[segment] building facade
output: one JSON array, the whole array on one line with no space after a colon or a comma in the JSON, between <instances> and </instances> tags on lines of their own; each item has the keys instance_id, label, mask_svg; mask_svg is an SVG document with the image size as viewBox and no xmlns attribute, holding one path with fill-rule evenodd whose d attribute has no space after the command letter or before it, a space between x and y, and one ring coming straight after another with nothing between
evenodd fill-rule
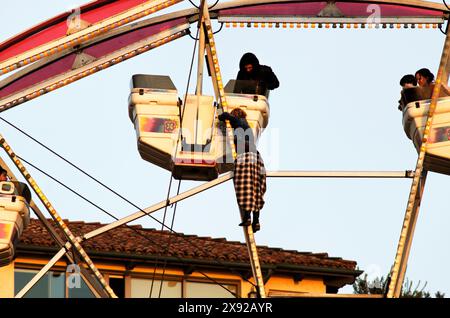
<instances>
[{"instance_id":1,"label":"building facade","mask_svg":"<svg viewBox=\"0 0 450 318\"><path fill-rule=\"evenodd\" d=\"M219 297L244 298L256 296L246 244L192 235L178 234L133 226L119 228L82 243L86 251L118 297L131 298L152 298L165 297L178 298ZM341 287L352 283L362 271L356 270L356 262L328 256L326 253L314 253L294 251L258 246L258 251L268 297L291 297L311 295L336 294ZM17 248L17 256L14 262L8 266L0 268L1 286L0 295L4 297L14 297L59 250L50 235L38 220L33 220L22 235ZM95 296L78 274L77 265L71 264L63 257L24 297L78 298ZM66 222L75 235L81 235L101 227L101 223Z\"/></svg>"}]
</instances>

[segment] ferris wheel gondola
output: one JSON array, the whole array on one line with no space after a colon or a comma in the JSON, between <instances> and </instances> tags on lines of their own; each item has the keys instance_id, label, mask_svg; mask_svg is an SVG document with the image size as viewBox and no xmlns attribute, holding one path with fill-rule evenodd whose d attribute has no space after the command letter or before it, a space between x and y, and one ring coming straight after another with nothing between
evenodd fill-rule
<instances>
[{"instance_id":1,"label":"ferris wheel gondola","mask_svg":"<svg viewBox=\"0 0 450 318\"><path fill-rule=\"evenodd\" d=\"M193 180L214 180L219 174L229 171L233 168L232 146L233 142L225 132L221 123L217 120L218 112L213 96L188 94L184 104L169 76L153 75L134 75L131 82L131 92L129 98L129 116L135 127L136 131L139 151L143 159L172 172L176 179ZM237 107L246 110L248 122L257 141L263 130L268 125L269 115L268 91L260 87L256 81L239 81L231 80L225 87L225 92L228 104L227 110L230 111Z\"/></svg>"},{"instance_id":2,"label":"ferris wheel gondola","mask_svg":"<svg viewBox=\"0 0 450 318\"><path fill-rule=\"evenodd\" d=\"M437 102L434 114L433 125L429 134L424 166L428 171L450 175L450 97L445 92L441 90L441 94ZM403 112L403 124L406 135L412 140L417 151L419 152L421 147L431 102L432 87L413 87L402 90L402 102L404 103Z\"/></svg>"},{"instance_id":3,"label":"ferris wheel gondola","mask_svg":"<svg viewBox=\"0 0 450 318\"><path fill-rule=\"evenodd\" d=\"M28 225L30 221L30 215L29 206L31 198L31 194L27 185L21 182L8 182L4 181L0 183L0 267L11 263L15 256L15 250L20 237L23 231Z\"/></svg>"}]
</instances>

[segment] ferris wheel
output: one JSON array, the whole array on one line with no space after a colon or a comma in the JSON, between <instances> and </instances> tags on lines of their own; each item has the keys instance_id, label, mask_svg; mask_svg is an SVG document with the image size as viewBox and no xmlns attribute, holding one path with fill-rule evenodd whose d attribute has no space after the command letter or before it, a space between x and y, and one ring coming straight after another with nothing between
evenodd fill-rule
<instances>
[{"instance_id":1,"label":"ferris wheel","mask_svg":"<svg viewBox=\"0 0 450 318\"><path fill-rule=\"evenodd\" d=\"M179 92L169 76L137 74L132 77L128 108L129 117L135 128L139 153L143 159L171 172L174 179L204 181L201 185L163 200L144 210L136 206L138 211L101 228L77 237L70 230L8 142L0 134L0 144L65 236L59 236L29 195L27 186L19 182L1 182L2 200L11 202L4 210L0 210L0 224L5 224L4 237L0 237L0 266L13 261L16 242L29 221L30 207L54 238L61 250L50 261L17 296L21 298L61 257L66 256L72 263L83 263L82 274L97 297L115 297L114 293L83 248L82 243L105 232L110 231L232 179L233 161L236 155L233 145L233 135L228 122L224 125L217 120L219 113L240 107L247 111L249 124L256 139L260 137L270 122L269 93L256 84L231 80L225 84L222 75L218 50L211 21L216 19L224 28L321 28L325 29L380 28L390 29L405 28L439 28L446 36L435 84L426 88L415 87L402 90L403 125L407 136L419 152L415 171L367 172L323 172L287 171L267 172L267 177L412 178L412 183L391 276L387 297L399 297L403 282L422 196L428 171L450 175L450 97L445 93L450 69L450 32L447 23L450 9L445 5L420 0L336 1L310 1L266 0L218 1L210 6L203 0L191 9L177 11L152 17L156 13L183 1L181 0L128 0L124 1L98 0L89 3L74 11L64 13L42 23L0 44L0 74L6 77L0 81L0 112L9 110L170 42L188 35L193 36L198 46L196 84L196 93ZM244 229L255 286L260 297L266 297L254 234L251 225ZM214 93L211 97L202 91L205 68L211 78ZM0 164L6 169L11 180L17 179L5 161L0 160ZM69 253L73 248L77 254Z\"/></svg>"}]
</instances>

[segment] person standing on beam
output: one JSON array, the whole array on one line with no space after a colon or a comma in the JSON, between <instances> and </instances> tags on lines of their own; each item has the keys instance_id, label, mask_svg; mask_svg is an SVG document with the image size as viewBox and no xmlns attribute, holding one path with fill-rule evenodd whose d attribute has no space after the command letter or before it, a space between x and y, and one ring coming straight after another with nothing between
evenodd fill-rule
<instances>
[{"instance_id":1,"label":"person standing on beam","mask_svg":"<svg viewBox=\"0 0 450 318\"><path fill-rule=\"evenodd\" d=\"M256 148L254 136L252 131L246 119L247 113L240 108L235 108L230 113L224 112L217 118L222 121L230 120L229 121L234 131L234 144L237 156L234 162L234 176L233 181L238 205L240 210L242 221L238 226L248 226L252 225L253 232L260 231L260 225L259 218L260 212L264 205L264 195L266 191L266 172L263 160ZM253 213L253 223L251 219L251 213Z\"/></svg>"}]
</instances>

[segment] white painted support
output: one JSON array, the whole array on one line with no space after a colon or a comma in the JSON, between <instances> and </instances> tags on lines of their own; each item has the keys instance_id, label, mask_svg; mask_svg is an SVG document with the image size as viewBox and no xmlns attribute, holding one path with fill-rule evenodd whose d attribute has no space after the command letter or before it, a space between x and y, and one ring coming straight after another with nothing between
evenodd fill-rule
<instances>
[{"instance_id":1,"label":"white painted support","mask_svg":"<svg viewBox=\"0 0 450 318\"><path fill-rule=\"evenodd\" d=\"M231 171L218 178L214 180L205 183L200 186L194 188L171 198L167 201L162 201L152 206L141 211L136 212L129 216L116 221L110 224L88 233L84 235L83 239L87 240L94 237L125 224L126 224L165 207L168 206L202 192L208 189L223 183L233 178Z\"/></svg>"},{"instance_id":2,"label":"white painted support","mask_svg":"<svg viewBox=\"0 0 450 318\"><path fill-rule=\"evenodd\" d=\"M113 229L138 219L144 216L157 211L163 208L167 205L171 205L188 198L194 195L221 184L233 178L233 173L229 172L214 180L210 181L191 189L171 198L167 201L162 201L143 210L134 213L126 217L104 226L88 233L83 236L83 240L87 240ZM382 178L411 178L410 171L386 171L382 172L370 171L316 171L267 171L267 177L328 177L351 178Z\"/></svg>"},{"instance_id":3,"label":"white painted support","mask_svg":"<svg viewBox=\"0 0 450 318\"><path fill-rule=\"evenodd\" d=\"M407 171L267 171L267 177L277 177L318 178L413 178L414 174L413 171L405 170Z\"/></svg>"},{"instance_id":4,"label":"white painted support","mask_svg":"<svg viewBox=\"0 0 450 318\"><path fill-rule=\"evenodd\" d=\"M48 220L47 220L42 212L32 199L29 206L34 212L43 225L46 229L51 235L59 247L67 250L71 248L71 244L64 241L52 226ZM102 286L96 281L84 267L80 267L82 277L91 291L97 298L104 297L108 297ZM5 161L0 157L0 166L7 170L7 174L11 180L18 180L14 173L9 167ZM70 263L77 263L74 254L66 252L66 256ZM5 289L10 288L6 283L1 285L0 295ZM11 297L14 297L14 285L10 292Z\"/></svg>"}]
</instances>

